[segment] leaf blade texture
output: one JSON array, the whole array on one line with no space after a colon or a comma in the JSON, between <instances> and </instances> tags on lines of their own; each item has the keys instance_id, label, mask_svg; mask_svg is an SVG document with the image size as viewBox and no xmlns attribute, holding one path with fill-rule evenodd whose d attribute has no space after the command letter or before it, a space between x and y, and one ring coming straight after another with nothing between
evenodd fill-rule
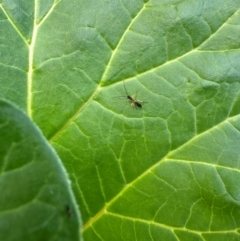
<instances>
[{"instance_id":1,"label":"leaf blade texture","mask_svg":"<svg viewBox=\"0 0 240 241\"><path fill-rule=\"evenodd\" d=\"M7 1L2 1L1 5L2 13L9 36L19 30L22 34L21 51L12 56L21 56L25 60L13 65L23 70L21 86L22 90L17 90L13 83L7 87L2 84L3 97L10 99L23 108L43 132L60 157L70 176L75 196L82 214L84 225L82 230L85 240L222 240L239 239L239 159L239 64L239 10L240 4L239 0L187 1L174 0L130 1L81 1L71 2L63 0L37 3L37 7L29 5L28 14L31 24L19 24L14 28L8 28L9 24L17 22L14 14L5 9ZM146 102L141 110L132 109L126 98L114 99L114 97L125 95L124 82L128 93L132 96L136 94L139 100ZM16 91L19 95L8 95L12 91ZM17 81L14 71L12 81Z\"/></svg>"}]
</instances>

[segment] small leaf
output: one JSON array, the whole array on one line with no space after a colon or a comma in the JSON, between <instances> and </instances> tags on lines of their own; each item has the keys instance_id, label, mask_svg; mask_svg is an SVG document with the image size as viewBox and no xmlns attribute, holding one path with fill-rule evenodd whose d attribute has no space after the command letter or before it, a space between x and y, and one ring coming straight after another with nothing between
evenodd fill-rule
<instances>
[{"instance_id":1,"label":"small leaf","mask_svg":"<svg viewBox=\"0 0 240 241\"><path fill-rule=\"evenodd\" d=\"M38 129L29 119L26 115L6 101L0 100L0 194L0 240L8 241L13 240L23 241L30 240L36 241L49 240L61 240L68 241L79 240L79 226L80 224L78 211L72 194L67 176L56 154L46 141Z\"/></svg>"}]
</instances>

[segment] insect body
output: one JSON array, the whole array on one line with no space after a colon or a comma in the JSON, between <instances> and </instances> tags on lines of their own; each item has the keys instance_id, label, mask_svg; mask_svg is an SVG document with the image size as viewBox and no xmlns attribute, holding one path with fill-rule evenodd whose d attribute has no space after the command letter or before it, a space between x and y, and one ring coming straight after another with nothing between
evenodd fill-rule
<instances>
[{"instance_id":1,"label":"insect body","mask_svg":"<svg viewBox=\"0 0 240 241\"><path fill-rule=\"evenodd\" d=\"M65 207L66 212L69 218L71 218L73 215L72 211L69 205L67 204Z\"/></svg>"},{"instance_id":2,"label":"insect body","mask_svg":"<svg viewBox=\"0 0 240 241\"><path fill-rule=\"evenodd\" d=\"M131 102L131 106L142 108L142 106L141 101L137 100L133 94L133 96L127 95L128 100Z\"/></svg>"},{"instance_id":3,"label":"insect body","mask_svg":"<svg viewBox=\"0 0 240 241\"><path fill-rule=\"evenodd\" d=\"M131 106L139 108L142 108L142 103L146 103L148 102L143 102L139 100L137 100L135 95L131 96L129 95L126 89L125 83L124 82L124 87L126 94L126 96L119 96L114 98L123 97L124 97L128 99L129 101L130 103L131 101Z\"/></svg>"}]
</instances>

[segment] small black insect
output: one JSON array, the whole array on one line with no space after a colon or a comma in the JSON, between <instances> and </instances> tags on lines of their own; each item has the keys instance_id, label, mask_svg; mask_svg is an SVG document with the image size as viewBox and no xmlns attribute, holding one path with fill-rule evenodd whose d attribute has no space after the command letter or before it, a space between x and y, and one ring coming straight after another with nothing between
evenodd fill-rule
<instances>
[{"instance_id":1,"label":"small black insect","mask_svg":"<svg viewBox=\"0 0 240 241\"><path fill-rule=\"evenodd\" d=\"M130 96L127 91L125 84L126 83L122 83L124 84L124 88L126 93L126 96L118 96L113 98L115 98L122 97L127 98L130 103L131 101L131 106L139 108L142 108L142 103L146 103L148 102L144 102L136 99L136 95Z\"/></svg>"},{"instance_id":2,"label":"small black insect","mask_svg":"<svg viewBox=\"0 0 240 241\"><path fill-rule=\"evenodd\" d=\"M65 207L66 212L69 218L71 218L73 215L72 211L69 205L67 204Z\"/></svg>"}]
</instances>

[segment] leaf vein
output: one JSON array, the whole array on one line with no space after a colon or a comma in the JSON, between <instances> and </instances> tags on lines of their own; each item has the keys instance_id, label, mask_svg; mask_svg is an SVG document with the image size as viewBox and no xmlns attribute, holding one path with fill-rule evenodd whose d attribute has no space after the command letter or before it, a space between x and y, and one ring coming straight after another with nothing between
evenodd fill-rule
<instances>
[{"instance_id":1,"label":"leaf vein","mask_svg":"<svg viewBox=\"0 0 240 241\"><path fill-rule=\"evenodd\" d=\"M146 3L144 3L138 14L133 18L130 22L128 26L122 35L122 37L120 38L118 43L115 48L112 52L111 56L107 64L107 66L102 76L102 80L104 80L107 74L115 55L124 39L126 35L136 20L141 14L145 8L146 7Z\"/></svg>"},{"instance_id":2,"label":"leaf vein","mask_svg":"<svg viewBox=\"0 0 240 241\"><path fill-rule=\"evenodd\" d=\"M188 160L178 160L172 159L167 157L183 148L187 145L192 142L197 138L199 138L206 133L213 129L218 128L219 125L223 125L225 123L229 121L229 119L230 119L234 118L232 117L225 120L223 121L216 126L214 126L207 130L195 136L188 141L182 145L171 151L165 156L153 165L151 166L131 182L127 185L114 197L88 222L84 225L83 230L87 229L88 227L93 225L93 222L97 221L101 216L101 213L105 210L116 200L130 187L132 186L138 181L150 172L152 172L153 169L167 161L173 161L186 162L196 164L196 163L204 165L207 165L215 167L224 168L235 171L240 172L240 170L224 166L220 166L219 164L212 164L201 162L192 162Z\"/></svg>"},{"instance_id":3,"label":"leaf vein","mask_svg":"<svg viewBox=\"0 0 240 241\"><path fill-rule=\"evenodd\" d=\"M13 20L8 13L4 8L2 4L0 2L0 7L7 18L9 22L13 27L22 39L27 46L30 44L28 42L20 30L14 22Z\"/></svg>"}]
</instances>

